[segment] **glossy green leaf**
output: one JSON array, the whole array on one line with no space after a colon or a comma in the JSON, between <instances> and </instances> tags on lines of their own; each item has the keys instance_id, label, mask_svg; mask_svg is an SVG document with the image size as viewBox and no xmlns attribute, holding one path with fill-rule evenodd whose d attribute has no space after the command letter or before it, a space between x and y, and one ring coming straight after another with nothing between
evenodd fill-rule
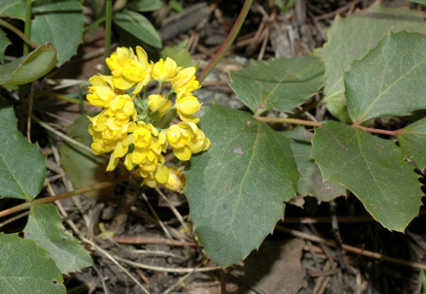
<instances>
[{"instance_id":1,"label":"glossy green leaf","mask_svg":"<svg viewBox=\"0 0 426 294\"><path fill-rule=\"evenodd\" d=\"M161 57L164 58L169 57L173 59L178 65L178 66L185 67L189 67L193 66L198 67L199 63L194 61L193 60L190 53L187 48L186 45L187 41L184 41L179 44L175 46L166 46L160 53Z\"/></svg>"},{"instance_id":2,"label":"glossy green leaf","mask_svg":"<svg viewBox=\"0 0 426 294\"><path fill-rule=\"evenodd\" d=\"M52 204L34 204L31 209L28 221L24 230L25 238L32 240L40 247L47 251L63 274L79 271L81 269L92 265L92 259L86 250L69 233L65 232L61 222L61 218L56 210L56 206Z\"/></svg>"},{"instance_id":3,"label":"glossy green leaf","mask_svg":"<svg viewBox=\"0 0 426 294\"><path fill-rule=\"evenodd\" d=\"M408 31L413 32L426 33L426 25L420 12L407 9L385 8L379 4L375 4L368 10L356 12L347 18L343 18L337 16L328 32L328 40L324 47L315 51L315 55L319 55L323 58L325 65L325 86L324 93L326 96L327 107L330 111L334 115L343 121L347 120L345 92L343 76L344 71L348 70L350 66L354 61L362 58L372 49L376 47L380 40L390 32ZM376 78L372 76L367 80L372 82Z\"/></svg>"},{"instance_id":4,"label":"glossy green leaf","mask_svg":"<svg viewBox=\"0 0 426 294\"><path fill-rule=\"evenodd\" d=\"M56 50L50 44L46 44L39 47L31 52L27 55L5 64L0 65L0 85L19 85L29 83L42 77L48 73L51 69L55 67L57 61L56 54Z\"/></svg>"},{"instance_id":5,"label":"glossy green leaf","mask_svg":"<svg viewBox=\"0 0 426 294\"><path fill-rule=\"evenodd\" d=\"M15 18L20 19L24 21L25 19L25 0L0 0L0 16L7 16L11 18Z\"/></svg>"},{"instance_id":6,"label":"glossy green leaf","mask_svg":"<svg viewBox=\"0 0 426 294\"><path fill-rule=\"evenodd\" d=\"M415 33L400 32L400 33L391 34L381 41L378 46L362 59L354 63L349 71L345 73L345 83L349 114L352 120L361 122L377 117L389 115L397 115L401 116L410 114L413 111L420 109L426 109L426 97L424 94L423 88L418 86L426 83L426 35Z\"/></svg>"},{"instance_id":7,"label":"glossy green leaf","mask_svg":"<svg viewBox=\"0 0 426 294\"><path fill-rule=\"evenodd\" d=\"M124 10L115 14L113 19L115 23L123 29L142 41L148 44L157 48L162 47L162 43L161 39L159 35L151 23L146 17L139 13L125 9Z\"/></svg>"},{"instance_id":8,"label":"glossy green leaf","mask_svg":"<svg viewBox=\"0 0 426 294\"><path fill-rule=\"evenodd\" d=\"M161 0L130 0L127 6L129 9L136 10L141 12L152 11L157 10L161 8L163 3L162 2Z\"/></svg>"},{"instance_id":9,"label":"glossy green leaf","mask_svg":"<svg viewBox=\"0 0 426 294\"><path fill-rule=\"evenodd\" d=\"M272 59L265 61L256 61L246 68L231 73L231 86L240 100L254 112L266 110L276 110L284 112L290 112L297 106L303 103L320 89L323 85L323 76L324 68L320 59L316 57L309 56L305 57L295 58L290 59L286 58Z\"/></svg>"},{"instance_id":10,"label":"glossy green leaf","mask_svg":"<svg viewBox=\"0 0 426 294\"><path fill-rule=\"evenodd\" d=\"M201 127L212 142L210 149L206 152L191 159L191 165L187 173L187 185L185 189L185 193L189 201L191 216L195 231L208 254L214 261L223 266L228 266L246 257L253 249L258 248L265 237L273 231L276 223L284 214L284 201L291 199L296 193L297 181L299 177L293 155L289 146L290 140L280 133L273 131L268 125L256 121L248 113L220 106L215 105L206 108L205 114L201 119Z\"/></svg>"},{"instance_id":11,"label":"glossy green leaf","mask_svg":"<svg viewBox=\"0 0 426 294\"><path fill-rule=\"evenodd\" d=\"M105 172L106 162L105 157L95 155L89 151L66 142L62 142L59 147L59 149L61 156L61 164L64 169L67 176L71 181L75 189L89 186L107 180L107 173ZM90 146L92 140L90 135L88 132L89 121L87 117L83 115L76 119L76 120L72 125L68 127L67 132L68 135L75 140L87 146ZM90 196L95 196L100 193L104 193L103 189L102 191L96 191L86 194Z\"/></svg>"},{"instance_id":12,"label":"glossy green leaf","mask_svg":"<svg viewBox=\"0 0 426 294\"><path fill-rule=\"evenodd\" d=\"M4 59L5 50L11 43L4 31L0 29L0 63L3 63Z\"/></svg>"},{"instance_id":13,"label":"glossy green leaf","mask_svg":"<svg viewBox=\"0 0 426 294\"><path fill-rule=\"evenodd\" d=\"M321 170L324 179L340 183L346 187L357 196L371 215L386 228L397 231L403 231L409 223L418 213L421 202L422 192L414 168L405 161L399 148L390 140L386 140L370 134L360 129L336 122L329 122L317 129L313 141L312 155Z\"/></svg>"},{"instance_id":14,"label":"glossy green leaf","mask_svg":"<svg viewBox=\"0 0 426 294\"><path fill-rule=\"evenodd\" d=\"M17 121L12 107L7 107L0 104L0 194L0 198L8 197L28 200L32 200L41 191L46 174L45 164L45 160L40 151L39 146L27 142L26 138L17 130Z\"/></svg>"},{"instance_id":15,"label":"glossy green leaf","mask_svg":"<svg viewBox=\"0 0 426 294\"><path fill-rule=\"evenodd\" d=\"M417 166L421 169L425 169L426 167L426 118L423 119L411 124L403 129L403 133L397 136L400 145L402 150L406 157L410 159L415 162Z\"/></svg>"},{"instance_id":16,"label":"glossy green leaf","mask_svg":"<svg viewBox=\"0 0 426 294\"><path fill-rule=\"evenodd\" d=\"M34 10L40 13L35 13L35 17L32 23L31 33L32 40L39 44L43 44L50 41L57 50L58 54L58 67L70 59L73 55L77 53L77 49L83 38L84 22L84 17L80 1L76 0L66 0L54 1L44 1L34 3Z\"/></svg>"},{"instance_id":17,"label":"glossy green leaf","mask_svg":"<svg viewBox=\"0 0 426 294\"><path fill-rule=\"evenodd\" d=\"M15 294L65 294L66 290L63 284L63 278L61 273L49 255L47 251L37 246L33 241L20 238L16 235L0 233L0 293Z\"/></svg>"},{"instance_id":18,"label":"glossy green leaf","mask_svg":"<svg viewBox=\"0 0 426 294\"><path fill-rule=\"evenodd\" d=\"M311 150L311 144L296 141L291 143L291 148L294 155L298 170L301 175L298 182L298 194L302 196L312 196L321 201L329 201L346 194L346 189L338 183L323 180L319 169L315 162L310 158Z\"/></svg>"}]
</instances>

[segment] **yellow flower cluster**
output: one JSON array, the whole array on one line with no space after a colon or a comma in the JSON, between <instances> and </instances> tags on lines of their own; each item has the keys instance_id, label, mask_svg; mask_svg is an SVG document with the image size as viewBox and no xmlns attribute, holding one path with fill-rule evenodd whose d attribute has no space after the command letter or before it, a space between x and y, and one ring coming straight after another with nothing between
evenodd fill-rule
<instances>
[{"instance_id":1,"label":"yellow flower cluster","mask_svg":"<svg viewBox=\"0 0 426 294\"><path fill-rule=\"evenodd\" d=\"M143 179L143 184L153 188L162 185L172 190L181 192L185 184L185 179L179 168L167 161L165 156L170 150L179 161L189 161L192 155L207 150L210 145L210 141L196 124L200 119L194 115L201 109L201 104L192 92L200 88L200 83L196 80L194 67L183 68L178 66L175 61L170 58L162 59L154 63L149 61L146 53L141 47L137 46L135 51L130 48L120 47L106 59L106 63L111 71L111 75L95 75L89 79L90 84L86 98L92 105L104 108L101 112L93 117L89 117L90 121L89 131L93 141L91 147L94 154L112 153L106 171L113 171L122 160L127 169ZM157 82L158 93L152 93L145 99L149 84ZM177 114L180 121L172 118Z\"/></svg>"}]
</instances>

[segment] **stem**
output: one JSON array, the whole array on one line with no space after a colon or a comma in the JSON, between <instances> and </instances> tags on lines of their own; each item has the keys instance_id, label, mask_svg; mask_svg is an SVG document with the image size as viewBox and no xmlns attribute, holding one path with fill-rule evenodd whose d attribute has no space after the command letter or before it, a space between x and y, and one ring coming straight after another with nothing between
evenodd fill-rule
<instances>
[{"instance_id":1,"label":"stem","mask_svg":"<svg viewBox=\"0 0 426 294\"><path fill-rule=\"evenodd\" d=\"M27 38L30 39L31 37L31 27L32 9L32 0L26 0L26 4L25 21L24 33ZM24 43L23 51L23 55L27 55L29 51L29 49L28 44Z\"/></svg>"},{"instance_id":2,"label":"stem","mask_svg":"<svg viewBox=\"0 0 426 294\"><path fill-rule=\"evenodd\" d=\"M8 29L13 32L17 35L25 42L30 46L35 49L40 46L37 44L31 40L22 32L19 29L5 21L1 19L0 20L0 26L2 26Z\"/></svg>"},{"instance_id":3,"label":"stem","mask_svg":"<svg viewBox=\"0 0 426 294\"><path fill-rule=\"evenodd\" d=\"M321 122L317 122L299 119L291 118L271 117L265 117L255 116L255 118L256 120L261 121L272 123L284 123L301 125L317 127L319 127L323 124Z\"/></svg>"},{"instance_id":4,"label":"stem","mask_svg":"<svg viewBox=\"0 0 426 294\"><path fill-rule=\"evenodd\" d=\"M105 30L105 59L109 56L110 50L111 40L111 36L112 16L112 0L106 0L106 11ZM109 69L105 64L105 74L109 74Z\"/></svg>"},{"instance_id":5,"label":"stem","mask_svg":"<svg viewBox=\"0 0 426 294\"><path fill-rule=\"evenodd\" d=\"M292 118L270 117L265 117L255 116L255 120L271 123L283 123L301 125L316 127L321 127L323 123L321 122L317 122L299 119ZM397 136L404 132L403 131L402 129L392 130L394 131L373 128L365 127L355 123L351 125L353 126L352 127L361 129L370 133L383 134L391 136Z\"/></svg>"},{"instance_id":6,"label":"stem","mask_svg":"<svg viewBox=\"0 0 426 294\"><path fill-rule=\"evenodd\" d=\"M34 81L31 85L29 99L29 106L27 120L27 139L31 144L31 125L32 117L33 107L34 89L35 85Z\"/></svg>"},{"instance_id":7,"label":"stem","mask_svg":"<svg viewBox=\"0 0 426 294\"><path fill-rule=\"evenodd\" d=\"M97 27L106 20L106 16L103 16L99 18L89 25L84 29L84 33L88 33L95 29Z\"/></svg>"},{"instance_id":8,"label":"stem","mask_svg":"<svg viewBox=\"0 0 426 294\"><path fill-rule=\"evenodd\" d=\"M68 192L48 197L41 198L30 202L26 202L8 209L0 211L0 217L2 217L30 208L33 203L40 204L53 202L58 200L71 197L85 193L93 191L100 190L113 186L114 182L102 182L90 186L78 189Z\"/></svg>"},{"instance_id":9,"label":"stem","mask_svg":"<svg viewBox=\"0 0 426 294\"><path fill-rule=\"evenodd\" d=\"M237 19L232 28L226 39L220 48L217 52L212 58L209 63L203 70L197 79L201 82L205 79L207 75L211 72L223 57L232 44L238 34L245 19L251 7L253 0L245 0L244 4Z\"/></svg>"}]
</instances>

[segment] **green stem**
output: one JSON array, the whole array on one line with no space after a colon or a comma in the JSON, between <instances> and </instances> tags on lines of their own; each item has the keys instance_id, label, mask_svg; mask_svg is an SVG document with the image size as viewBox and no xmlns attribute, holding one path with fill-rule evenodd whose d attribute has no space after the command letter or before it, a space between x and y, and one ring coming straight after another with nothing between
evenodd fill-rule
<instances>
[{"instance_id":1,"label":"green stem","mask_svg":"<svg viewBox=\"0 0 426 294\"><path fill-rule=\"evenodd\" d=\"M245 0L245 1L238 17L226 39L216 54L212 58L209 63L203 70L200 74L198 79L201 83L206 77L215 67L223 57L226 53L226 52L230 47L238 34L245 19L251 7L253 0Z\"/></svg>"},{"instance_id":2,"label":"green stem","mask_svg":"<svg viewBox=\"0 0 426 294\"><path fill-rule=\"evenodd\" d=\"M31 28L32 8L32 0L26 0L26 4L25 21L24 33L27 38L30 39L31 37ZM29 48L27 43L24 43L23 51L23 55L27 55L29 51Z\"/></svg>"},{"instance_id":3,"label":"green stem","mask_svg":"<svg viewBox=\"0 0 426 294\"><path fill-rule=\"evenodd\" d=\"M110 53L111 37L112 17L112 0L106 0L106 13L105 32L105 58L107 58L108 57ZM109 69L105 64L105 74L109 74Z\"/></svg>"},{"instance_id":4,"label":"green stem","mask_svg":"<svg viewBox=\"0 0 426 294\"><path fill-rule=\"evenodd\" d=\"M103 16L99 18L89 25L84 29L84 33L87 33L92 31L93 30L106 20L106 16Z\"/></svg>"},{"instance_id":5,"label":"green stem","mask_svg":"<svg viewBox=\"0 0 426 294\"><path fill-rule=\"evenodd\" d=\"M0 20L0 26L4 27L15 33L17 35L25 42L30 46L35 49L39 47L38 44L37 44L28 38L27 37L24 33L14 26L5 21L1 19Z\"/></svg>"}]
</instances>

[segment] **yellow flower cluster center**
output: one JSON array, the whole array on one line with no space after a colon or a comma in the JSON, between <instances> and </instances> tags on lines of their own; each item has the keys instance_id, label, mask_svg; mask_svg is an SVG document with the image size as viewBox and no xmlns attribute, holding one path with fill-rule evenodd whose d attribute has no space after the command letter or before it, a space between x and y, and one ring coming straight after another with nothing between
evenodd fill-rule
<instances>
[{"instance_id":1,"label":"yellow flower cluster center","mask_svg":"<svg viewBox=\"0 0 426 294\"><path fill-rule=\"evenodd\" d=\"M161 59L154 63L148 60L147 54L141 47L137 46L135 52L132 48L120 47L106 59L106 63L111 71L111 75L95 75L89 79L90 84L86 98L92 105L104 108L101 112L90 118L89 132L92 137L91 150L96 154L111 153L106 171L113 171L121 161L127 169L143 179L143 184L153 188L162 185L172 190L180 192L186 183L180 167L172 164L177 161L172 158L167 161L165 156L168 152L172 152L178 161L189 161L192 155L207 150L210 145L210 141L198 127L199 118L195 115L200 109L202 105L192 93L201 87L196 79L194 67L179 67L172 58ZM157 93L148 94L148 89L157 82ZM168 89L163 89L164 85L168 85Z\"/></svg>"}]
</instances>

